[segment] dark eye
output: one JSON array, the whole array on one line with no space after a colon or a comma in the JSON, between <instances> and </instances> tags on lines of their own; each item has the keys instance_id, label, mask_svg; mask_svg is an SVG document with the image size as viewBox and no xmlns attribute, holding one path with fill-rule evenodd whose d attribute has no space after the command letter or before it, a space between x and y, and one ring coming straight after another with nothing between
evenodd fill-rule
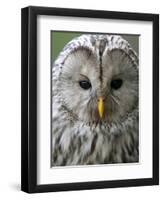
<instances>
[{"instance_id":1,"label":"dark eye","mask_svg":"<svg viewBox=\"0 0 163 200\"><path fill-rule=\"evenodd\" d=\"M116 80L112 80L111 83L111 88L116 90L120 88L121 87L123 82L122 79L114 79Z\"/></svg>"},{"instance_id":2,"label":"dark eye","mask_svg":"<svg viewBox=\"0 0 163 200\"><path fill-rule=\"evenodd\" d=\"M89 90L87 89L91 88L91 83L90 82L85 80L83 80L79 81L79 83L80 87L86 90Z\"/></svg>"}]
</instances>

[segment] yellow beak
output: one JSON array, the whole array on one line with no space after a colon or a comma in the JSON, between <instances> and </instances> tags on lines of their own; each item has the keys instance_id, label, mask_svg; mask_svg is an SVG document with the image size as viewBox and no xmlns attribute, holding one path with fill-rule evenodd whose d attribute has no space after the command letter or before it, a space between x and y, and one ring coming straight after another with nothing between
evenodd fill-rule
<instances>
[{"instance_id":1,"label":"yellow beak","mask_svg":"<svg viewBox=\"0 0 163 200\"><path fill-rule=\"evenodd\" d=\"M98 110L100 118L102 118L104 113L104 100L101 96L98 100Z\"/></svg>"}]
</instances>

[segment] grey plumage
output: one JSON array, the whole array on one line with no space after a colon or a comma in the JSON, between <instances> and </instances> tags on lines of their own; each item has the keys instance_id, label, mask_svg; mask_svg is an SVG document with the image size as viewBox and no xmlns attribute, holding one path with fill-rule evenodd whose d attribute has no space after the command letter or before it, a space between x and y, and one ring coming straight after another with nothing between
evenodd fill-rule
<instances>
[{"instance_id":1,"label":"grey plumage","mask_svg":"<svg viewBox=\"0 0 163 200\"><path fill-rule=\"evenodd\" d=\"M52 70L52 166L75 165L100 164L138 162L139 158L139 133L138 93L138 57L127 41L120 36L116 35L88 35L86 34L74 39L66 45L54 63ZM97 107L99 95L105 98L105 110L103 118L100 118ZM119 89L114 90L111 86L112 80L122 79L123 83ZM90 82L92 88L85 90L79 86L79 80L85 80Z\"/></svg>"}]
</instances>

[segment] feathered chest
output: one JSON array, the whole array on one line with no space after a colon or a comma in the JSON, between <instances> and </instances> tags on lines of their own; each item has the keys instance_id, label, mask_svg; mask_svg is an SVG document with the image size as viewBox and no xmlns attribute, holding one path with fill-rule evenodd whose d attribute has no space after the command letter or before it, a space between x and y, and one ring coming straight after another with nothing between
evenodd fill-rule
<instances>
[{"instance_id":1,"label":"feathered chest","mask_svg":"<svg viewBox=\"0 0 163 200\"><path fill-rule=\"evenodd\" d=\"M54 117L53 120L52 132L53 136L52 149L52 166L75 165L103 164L115 163L138 162L138 118L135 114L127 120L120 124L112 124L110 127L105 124L95 124L89 125L82 122L78 121L65 120L64 113L59 117Z\"/></svg>"}]
</instances>

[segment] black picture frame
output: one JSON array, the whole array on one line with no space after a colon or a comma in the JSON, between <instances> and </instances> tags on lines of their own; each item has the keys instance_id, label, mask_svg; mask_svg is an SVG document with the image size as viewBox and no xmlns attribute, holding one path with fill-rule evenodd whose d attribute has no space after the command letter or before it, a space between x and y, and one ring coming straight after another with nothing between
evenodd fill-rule
<instances>
[{"instance_id":1,"label":"black picture frame","mask_svg":"<svg viewBox=\"0 0 163 200\"><path fill-rule=\"evenodd\" d=\"M157 14L131 13L93 10L71 9L59 8L41 7L29 6L31 7L22 8L21 15L21 90L21 190L30 193L42 192L63 191L72 190L95 189L106 188L125 187L136 186L159 185L159 15ZM56 184L38 185L37 182L37 15L48 15L79 17L114 19L149 21L153 22L153 178L146 178L122 180L104 181L84 182Z\"/></svg>"}]
</instances>

